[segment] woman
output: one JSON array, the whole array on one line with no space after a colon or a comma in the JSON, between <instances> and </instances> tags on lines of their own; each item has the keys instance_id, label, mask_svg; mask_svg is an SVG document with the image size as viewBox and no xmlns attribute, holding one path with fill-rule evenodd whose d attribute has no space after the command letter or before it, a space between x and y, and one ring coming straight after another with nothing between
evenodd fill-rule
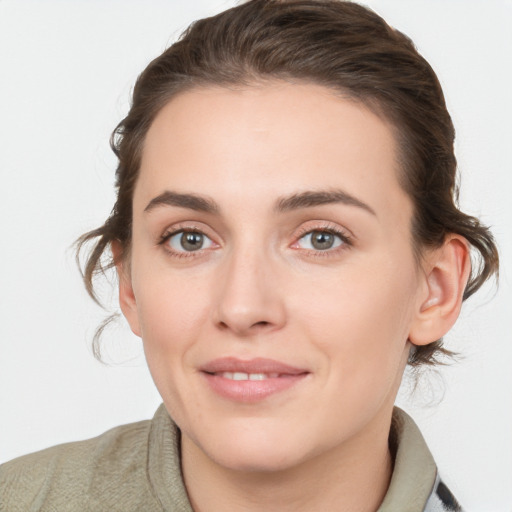
<instances>
[{"instance_id":1,"label":"woman","mask_svg":"<svg viewBox=\"0 0 512 512\"><path fill-rule=\"evenodd\" d=\"M55 448L10 462L2 468L3 498L9 506L63 509L174 510L412 510L461 509L440 479L430 453L411 418L392 406L406 365L432 365L443 352L441 338L456 321L462 302L497 270L498 260L492 237L484 226L455 207L454 130L435 74L406 37L393 30L372 12L349 2L253 1L193 25L181 39L148 66L135 86L132 109L116 130L112 145L119 160L117 172L118 197L111 216L102 227L84 236L81 242L95 241L84 275L89 292L105 251L111 250L119 278L120 305L134 333L142 338L150 370L164 402L152 421L117 428L93 440ZM483 263L471 270L470 245Z\"/></svg>"}]
</instances>

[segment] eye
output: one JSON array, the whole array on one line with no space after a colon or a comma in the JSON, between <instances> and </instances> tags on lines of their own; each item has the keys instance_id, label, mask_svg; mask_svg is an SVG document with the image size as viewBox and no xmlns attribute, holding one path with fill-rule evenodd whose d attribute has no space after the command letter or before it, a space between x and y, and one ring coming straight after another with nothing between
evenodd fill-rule
<instances>
[{"instance_id":1,"label":"eye","mask_svg":"<svg viewBox=\"0 0 512 512\"><path fill-rule=\"evenodd\" d=\"M213 241L203 233L196 231L182 231L184 230L168 235L166 242L174 252L194 252L203 249L207 249L213 246Z\"/></svg>"},{"instance_id":2,"label":"eye","mask_svg":"<svg viewBox=\"0 0 512 512\"><path fill-rule=\"evenodd\" d=\"M307 233L300 238L297 243L297 247L304 249L319 251L324 251L336 248L347 242L346 237L340 234L335 233L331 231L321 230L314 230Z\"/></svg>"}]
</instances>

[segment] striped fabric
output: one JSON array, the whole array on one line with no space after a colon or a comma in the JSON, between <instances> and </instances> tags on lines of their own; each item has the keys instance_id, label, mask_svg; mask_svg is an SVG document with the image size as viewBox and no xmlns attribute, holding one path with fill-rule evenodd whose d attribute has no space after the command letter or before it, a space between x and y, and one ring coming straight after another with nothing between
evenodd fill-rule
<instances>
[{"instance_id":1,"label":"striped fabric","mask_svg":"<svg viewBox=\"0 0 512 512\"><path fill-rule=\"evenodd\" d=\"M437 476L434 489L427 502L425 507L424 512L464 512L462 508L446 485L443 482L437 474Z\"/></svg>"}]
</instances>

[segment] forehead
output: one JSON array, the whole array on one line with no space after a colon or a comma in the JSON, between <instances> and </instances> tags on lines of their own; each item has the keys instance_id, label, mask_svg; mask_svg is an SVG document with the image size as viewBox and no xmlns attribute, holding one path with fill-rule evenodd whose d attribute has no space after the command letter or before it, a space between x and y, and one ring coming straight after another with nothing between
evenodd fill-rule
<instances>
[{"instance_id":1,"label":"forehead","mask_svg":"<svg viewBox=\"0 0 512 512\"><path fill-rule=\"evenodd\" d=\"M262 85L233 89L215 87L195 89L178 95L159 112L146 136L139 179L135 194L135 207L141 208L156 195L168 189L205 194L216 197L220 201L240 198L261 203L276 197L304 190L339 188L361 198L376 210L396 210L396 205L404 207L403 214L410 210L408 199L399 186L396 144L391 125L363 105L350 99L340 97L320 85L274 82Z\"/></svg>"}]
</instances>

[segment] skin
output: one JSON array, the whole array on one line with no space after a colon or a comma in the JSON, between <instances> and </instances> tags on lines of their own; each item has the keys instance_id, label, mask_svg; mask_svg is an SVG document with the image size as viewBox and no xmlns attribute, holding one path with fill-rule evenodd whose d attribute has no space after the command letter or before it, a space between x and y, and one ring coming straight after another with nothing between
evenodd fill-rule
<instances>
[{"instance_id":1,"label":"skin","mask_svg":"<svg viewBox=\"0 0 512 512\"><path fill-rule=\"evenodd\" d=\"M319 85L274 82L239 89L201 88L180 94L161 110L147 133L140 172L133 199L133 239L128 260L119 246L112 247L118 263L121 307L134 332L142 338L151 374L168 410L182 431L182 466L186 485L195 511L224 510L376 510L386 492L392 469L387 443L393 405L411 345L428 343L445 334L457 317L469 266L467 243L455 236L448 237L444 246L426 254L420 265L414 258L410 231L413 203L399 185L396 146L390 124L360 104L336 96ZM249 404L221 397L208 386L200 366L219 357L235 357L243 361L264 356L308 371L307 376L290 388ZM278 201L301 193L340 190L368 206L338 201L277 211ZM166 191L200 196L216 203L215 212L154 201ZM180 229L204 233L202 249L190 252L182 248ZM329 232L335 242L331 249L316 249L307 233Z\"/></svg>"}]
</instances>

